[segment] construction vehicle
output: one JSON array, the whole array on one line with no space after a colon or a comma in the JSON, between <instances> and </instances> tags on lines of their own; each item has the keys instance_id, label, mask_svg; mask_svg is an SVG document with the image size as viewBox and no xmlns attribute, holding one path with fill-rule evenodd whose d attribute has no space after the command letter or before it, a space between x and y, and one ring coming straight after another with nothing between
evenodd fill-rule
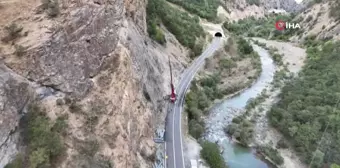
<instances>
[{"instance_id":1,"label":"construction vehicle","mask_svg":"<svg viewBox=\"0 0 340 168\"><path fill-rule=\"evenodd\" d=\"M173 104L175 102L177 98L175 90L173 83L172 70L170 59L169 57L169 62L170 72L171 84L170 82L171 89L170 100Z\"/></svg>"}]
</instances>

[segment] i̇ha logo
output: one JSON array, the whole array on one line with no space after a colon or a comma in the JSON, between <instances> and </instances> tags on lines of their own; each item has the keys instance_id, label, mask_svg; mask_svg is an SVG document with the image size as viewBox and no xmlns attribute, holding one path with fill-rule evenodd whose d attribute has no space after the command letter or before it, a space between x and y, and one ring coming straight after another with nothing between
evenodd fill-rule
<instances>
[{"instance_id":1,"label":"i\u0307ha logo","mask_svg":"<svg viewBox=\"0 0 340 168\"><path fill-rule=\"evenodd\" d=\"M285 22L280 20L276 22L275 26L277 30L281 31L287 29L300 29L301 27L299 24L295 23Z\"/></svg>"}]
</instances>

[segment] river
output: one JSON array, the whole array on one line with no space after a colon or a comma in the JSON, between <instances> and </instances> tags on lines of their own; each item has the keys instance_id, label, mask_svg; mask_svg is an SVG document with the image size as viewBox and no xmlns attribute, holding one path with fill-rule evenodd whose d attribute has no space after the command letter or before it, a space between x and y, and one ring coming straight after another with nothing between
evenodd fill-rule
<instances>
[{"instance_id":1,"label":"river","mask_svg":"<svg viewBox=\"0 0 340 168\"><path fill-rule=\"evenodd\" d=\"M226 125L231 123L232 118L240 115L240 111L244 108L247 102L250 98L255 98L259 94L273 81L275 70L275 66L268 52L262 48L257 46L253 45L254 50L259 53L262 65L262 71L256 82L249 88L245 90L240 94L234 97L225 100L215 105L211 110L209 115L206 120L206 126L205 139L214 142L218 141L222 145L224 150L223 155L229 167L230 168L268 168L269 166L255 155L254 150L247 148L245 148L235 143L229 141L224 132L223 129Z\"/></svg>"}]
</instances>

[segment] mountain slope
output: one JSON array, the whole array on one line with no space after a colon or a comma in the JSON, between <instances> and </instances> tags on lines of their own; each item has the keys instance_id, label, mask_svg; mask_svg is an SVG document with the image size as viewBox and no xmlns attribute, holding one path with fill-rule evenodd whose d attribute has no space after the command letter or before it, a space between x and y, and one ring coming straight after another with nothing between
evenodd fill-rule
<instances>
[{"instance_id":1,"label":"mountain slope","mask_svg":"<svg viewBox=\"0 0 340 168\"><path fill-rule=\"evenodd\" d=\"M1 140L14 139L9 144L0 146L0 151L8 151L15 148L21 153L30 157L30 152L25 150L25 144L18 143L18 128L22 106L34 102L44 109L52 124L58 116L68 115L67 131L63 141L66 148L66 154L55 167L102 167L102 162L107 161L116 167L150 167L155 160L155 144L152 138L157 125L164 122L165 114L165 102L162 98L169 93L169 76L168 57L170 57L176 82L179 74L186 62L186 51L170 35L166 35L170 43L166 46L161 46L148 39L146 32L146 1L128 0L123 1L115 0L103 1L99 0L61 1L55 6L41 11L41 2L35 0L25 1L17 0L10 3L0 3L3 8L0 12L1 38L10 35L4 27L14 23L23 30L15 31L15 38L1 42L3 66L8 67L8 72L18 76L26 81L28 89L32 88L32 94L26 95L13 94L11 98L18 101L17 108L12 108L10 112L1 113L1 117L12 124L9 128L6 121L0 123ZM0 157L0 168L16 157L16 149L9 153L1 152ZM86 154L83 149L94 147L91 155ZM6 104L8 95L2 94L2 102ZM58 8L59 12L52 16L50 10ZM8 84L9 88L16 89L17 85ZM22 99L29 97L28 103ZM33 165L32 161L24 164Z\"/></svg>"}]
</instances>

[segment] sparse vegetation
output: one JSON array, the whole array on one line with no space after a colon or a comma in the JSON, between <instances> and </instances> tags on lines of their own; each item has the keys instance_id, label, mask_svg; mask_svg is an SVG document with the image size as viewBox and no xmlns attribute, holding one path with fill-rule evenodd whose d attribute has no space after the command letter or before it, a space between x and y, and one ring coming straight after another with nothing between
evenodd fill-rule
<instances>
[{"instance_id":1,"label":"sparse vegetation","mask_svg":"<svg viewBox=\"0 0 340 168\"><path fill-rule=\"evenodd\" d=\"M21 31L22 33L23 27L20 26L13 22L9 26L5 26L5 27L4 31L5 30L7 35L1 39L2 41L7 43L8 42L16 39L21 36L20 33Z\"/></svg>"},{"instance_id":2,"label":"sparse vegetation","mask_svg":"<svg viewBox=\"0 0 340 168\"><path fill-rule=\"evenodd\" d=\"M26 150L23 154L19 154L13 161L6 166L6 168L18 168L27 167L32 168L51 167L55 167L56 162L54 161L59 157L65 152L65 148L61 136L62 132L66 129L65 118L58 118L54 125L46 115L45 111L33 103L29 108L28 112L22 120L21 122L26 125L22 134L27 147L30 150ZM23 162L24 157L28 159L28 162Z\"/></svg>"},{"instance_id":3,"label":"sparse vegetation","mask_svg":"<svg viewBox=\"0 0 340 168\"><path fill-rule=\"evenodd\" d=\"M258 105L266 100L267 97L268 99L269 95L268 96L265 89L264 91L262 91L260 95L259 94L256 98L252 98L248 100L246 105L245 108L245 109L249 111L250 110L254 108Z\"/></svg>"},{"instance_id":4,"label":"sparse vegetation","mask_svg":"<svg viewBox=\"0 0 340 168\"><path fill-rule=\"evenodd\" d=\"M269 47L269 53L273 60L276 65L281 66L283 65L283 59L282 61L283 55L284 54L279 54L277 48Z\"/></svg>"},{"instance_id":5,"label":"sparse vegetation","mask_svg":"<svg viewBox=\"0 0 340 168\"><path fill-rule=\"evenodd\" d=\"M264 18L262 18L256 19L254 16L250 17L240 20L237 22L225 22L223 25L224 28L230 32L231 32L237 35L242 35L250 37L261 37L267 39L279 40L286 41L292 36L296 34L297 34L297 30L292 29L288 29L281 31L275 29L275 23L280 20L283 20L288 22L293 20L294 15L279 15L271 14Z\"/></svg>"},{"instance_id":6,"label":"sparse vegetation","mask_svg":"<svg viewBox=\"0 0 340 168\"><path fill-rule=\"evenodd\" d=\"M58 98L56 101L56 105L60 106L65 104L63 99Z\"/></svg>"},{"instance_id":7,"label":"sparse vegetation","mask_svg":"<svg viewBox=\"0 0 340 168\"><path fill-rule=\"evenodd\" d=\"M43 10L47 10L46 11L48 15L48 16L53 17L55 17L59 15L60 13L59 0L42 0L42 6Z\"/></svg>"},{"instance_id":8,"label":"sparse vegetation","mask_svg":"<svg viewBox=\"0 0 340 168\"><path fill-rule=\"evenodd\" d=\"M340 1L336 0L331 0L332 3L330 11L330 16L336 19L336 20L340 20Z\"/></svg>"},{"instance_id":9,"label":"sparse vegetation","mask_svg":"<svg viewBox=\"0 0 340 168\"><path fill-rule=\"evenodd\" d=\"M25 47L24 47L20 45L16 45L14 46L15 48L15 53L14 54L19 57L23 56L25 53L25 49L26 51Z\"/></svg>"},{"instance_id":10,"label":"sparse vegetation","mask_svg":"<svg viewBox=\"0 0 340 168\"><path fill-rule=\"evenodd\" d=\"M170 2L178 5L181 6L189 12L197 15L210 21L216 21L217 15L217 10L219 3L219 1L217 0L208 0L210 1L202 0L166 0Z\"/></svg>"},{"instance_id":11,"label":"sparse vegetation","mask_svg":"<svg viewBox=\"0 0 340 168\"><path fill-rule=\"evenodd\" d=\"M202 27L200 26L198 17L192 17L187 13L179 10L173 7L168 4L163 0L150 0L148 3L147 11L148 17L147 15L148 30L150 37L162 44L165 43L164 36L159 27L162 23L172 34L174 34L177 39L182 45L191 49L192 51L191 56L192 58L198 55L202 52L203 44L197 39L201 38L205 38L205 33Z\"/></svg>"},{"instance_id":12,"label":"sparse vegetation","mask_svg":"<svg viewBox=\"0 0 340 168\"><path fill-rule=\"evenodd\" d=\"M165 37L163 32L160 28L160 24L161 22L159 16L158 18L159 9L162 5L161 1L151 0L147 2L148 3L146 11L147 11L147 28L149 36L154 40L161 44L165 44L166 42Z\"/></svg>"},{"instance_id":13,"label":"sparse vegetation","mask_svg":"<svg viewBox=\"0 0 340 168\"><path fill-rule=\"evenodd\" d=\"M340 168L340 165L334 164L333 165L332 163L331 168Z\"/></svg>"},{"instance_id":14,"label":"sparse vegetation","mask_svg":"<svg viewBox=\"0 0 340 168\"><path fill-rule=\"evenodd\" d=\"M99 143L97 139L95 138L90 138L92 139L87 139L83 141L79 142L78 149L79 147L79 151L81 154L91 158L93 158L96 153L98 152L99 148Z\"/></svg>"},{"instance_id":15,"label":"sparse vegetation","mask_svg":"<svg viewBox=\"0 0 340 168\"><path fill-rule=\"evenodd\" d=\"M289 145L288 145L287 141L282 138L277 142L277 147L278 149L282 148L283 149L288 148Z\"/></svg>"},{"instance_id":16,"label":"sparse vegetation","mask_svg":"<svg viewBox=\"0 0 340 168\"><path fill-rule=\"evenodd\" d=\"M284 134L290 142L292 146L300 156L305 163L311 163L313 157L314 157L312 165L313 168L323 167L326 163L340 163L340 153L338 149L340 149L340 143L338 142L340 125L336 123L340 123L340 112L338 102L340 98L338 94L340 91L340 83L337 79L340 62L337 54L340 49L340 43L316 41L314 37L307 39L306 45L308 46L307 53L308 58L306 65L300 73L298 78L295 78L283 87L279 102L271 109L268 115L270 123ZM321 142L319 147L319 142Z\"/></svg>"},{"instance_id":17,"label":"sparse vegetation","mask_svg":"<svg viewBox=\"0 0 340 168\"><path fill-rule=\"evenodd\" d=\"M237 42L238 46L238 50L239 54L241 57L245 57L245 56L253 53L253 49L252 47L244 38L240 37Z\"/></svg>"},{"instance_id":18,"label":"sparse vegetation","mask_svg":"<svg viewBox=\"0 0 340 168\"><path fill-rule=\"evenodd\" d=\"M257 150L263 154L271 159L274 163L278 165L282 165L284 163L284 159L283 158L278 151L278 150L273 148L269 146L259 146Z\"/></svg>"},{"instance_id":19,"label":"sparse vegetation","mask_svg":"<svg viewBox=\"0 0 340 168\"><path fill-rule=\"evenodd\" d=\"M83 113L83 111L80 105L77 103L73 101L69 104L69 109L71 113Z\"/></svg>"},{"instance_id":20,"label":"sparse vegetation","mask_svg":"<svg viewBox=\"0 0 340 168\"><path fill-rule=\"evenodd\" d=\"M186 100L186 110L188 114L189 124L189 132L193 137L197 139L201 137L201 136L204 131L204 123L201 117L207 114L206 107L207 109L210 105L212 99L213 100L219 97L223 96L217 87L217 83L221 80L219 79L217 74L210 76L202 79L198 81L194 81L191 88L189 93L187 93Z\"/></svg>"},{"instance_id":21,"label":"sparse vegetation","mask_svg":"<svg viewBox=\"0 0 340 168\"><path fill-rule=\"evenodd\" d=\"M305 22L311 22L309 21L313 20L313 16L311 15L310 15L306 18Z\"/></svg>"},{"instance_id":22,"label":"sparse vegetation","mask_svg":"<svg viewBox=\"0 0 340 168\"><path fill-rule=\"evenodd\" d=\"M226 163L225 163L223 158L220 154L219 148L218 148L217 144L211 142L205 141L201 143L202 148L201 153L201 157L207 162L210 167L215 168L227 168Z\"/></svg>"},{"instance_id":23,"label":"sparse vegetation","mask_svg":"<svg viewBox=\"0 0 340 168\"><path fill-rule=\"evenodd\" d=\"M246 2L250 5L255 5L259 6L260 4L260 0L246 0Z\"/></svg>"},{"instance_id":24,"label":"sparse vegetation","mask_svg":"<svg viewBox=\"0 0 340 168\"><path fill-rule=\"evenodd\" d=\"M243 115L233 118L232 123L224 128L225 133L237 139L242 145L247 146L249 145L253 138L254 129L254 125L249 121L248 120L245 115Z\"/></svg>"},{"instance_id":25,"label":"sparse vegetation","mask_svg":"<svg viewBox=\"0 0 340 168\"><path fill-rule=\"evenodd\" d=\"M24 166L24 159L22 154L18 154L15 158L14 160L13 160L8 164L3 168L23 168Z\"/></svg>"}]
</instances>

